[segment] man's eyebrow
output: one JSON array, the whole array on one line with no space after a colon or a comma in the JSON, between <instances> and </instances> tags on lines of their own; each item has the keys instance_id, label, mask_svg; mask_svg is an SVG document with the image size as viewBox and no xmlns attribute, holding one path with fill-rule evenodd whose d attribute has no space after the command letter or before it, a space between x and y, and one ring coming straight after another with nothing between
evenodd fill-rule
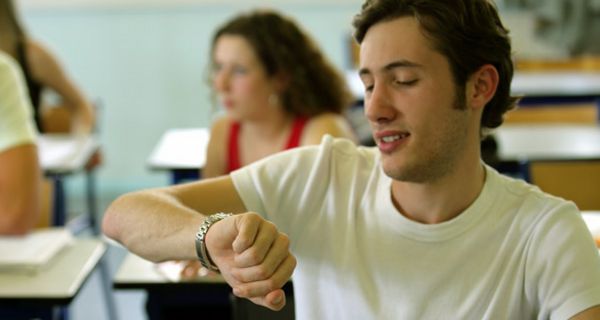
<instances>
[{"instance_id":1,"label":"man's eyebrow","mask_svg":"<svg viewBox=\"0 0 600 320\"><path fill-rule=\"evenodd\" d=\"M405 60L400 60L389 63L382 68L383 72L388 72L394 69L401 68L420 68L424 67L420 64L411 61ZM361 68L359 71L359 76L365 75L369 75L373 72L367 68Z\"/></svg>"},{"instance_id":2,"label":"man's eyebrow","mask_svg":"<svg viewBox=\"0 0 600 320\"><path fill-rule=\"evenodd\" d=\"M383 69L386 71L389 71L393 69L400 68L420 68L423 66L419 64L411 61L405 60L398 60L400 61L395 61L386 65Z\"/></svg>"}]
</instances>

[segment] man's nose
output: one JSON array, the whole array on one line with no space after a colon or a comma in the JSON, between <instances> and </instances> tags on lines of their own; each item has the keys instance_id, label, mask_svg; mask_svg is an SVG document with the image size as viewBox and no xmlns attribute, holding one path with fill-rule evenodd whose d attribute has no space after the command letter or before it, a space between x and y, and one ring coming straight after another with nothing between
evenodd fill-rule
<instances>
[{"instance_id":1,"label":"man's nose","mask_svg":"<svg viewBox=\"0 0 600 320\"><path fill-rule=\"evenodd\" d=\"M364 103L365 107L365 114L368 120L372 122L387 122L393 120L396 114L396 111L393 104L392 98L390 94L389 89L384 86L375 86L370 94L371 95L365 95L365 99Z\"/></svg>"}]
</instances>

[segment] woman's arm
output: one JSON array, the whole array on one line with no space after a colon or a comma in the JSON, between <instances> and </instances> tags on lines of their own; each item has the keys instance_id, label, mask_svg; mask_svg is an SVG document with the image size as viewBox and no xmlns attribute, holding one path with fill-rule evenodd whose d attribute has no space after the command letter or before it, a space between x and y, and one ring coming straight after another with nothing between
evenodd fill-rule
<instances>
[{"instance_id":1,"label":"woman's arm","mask_svg":"<svg viewBox=\"0 0 600 320\"><path fill-rule=\"evenodd\" d=\"M343 116L332 113L325 113L312 118L307 125L302 136L301 145L320 144L322 137L327 134L336 137L349 139L357 143L357 139L349 123Z\"/></svg>"},{"instance_id":2,"label":"woman's arm","mask_svg":"<svg viewBox=\"0 0 600 320\"><path fill-rule=\"evenodd\" d=\"M206 152L206 162L200 173L202 178L211 178L221 176L226 174L226 164L230 121L225 115L215 120L211 127L209 140L207 150L200 150L197 152Z\"/></svg>"},{"instance_id":3,"label":"woman's arm","mask_svg":"<svg viewBox=\"0 0 600 320\"><path fill-rule=\"evenodd\" d=\"M83 93L67 74L61 65L57 57L41 44L32 40L27 40L27 58L30 63L32 74L35 80L39 81L44 86L53 90L59 94L63 100L63 103L71 113L73 117L71 120L71 131L75 133L89 134L93 131L95 124L95 113L91 104L85 97Z\"/></svg>"}]
</instances>

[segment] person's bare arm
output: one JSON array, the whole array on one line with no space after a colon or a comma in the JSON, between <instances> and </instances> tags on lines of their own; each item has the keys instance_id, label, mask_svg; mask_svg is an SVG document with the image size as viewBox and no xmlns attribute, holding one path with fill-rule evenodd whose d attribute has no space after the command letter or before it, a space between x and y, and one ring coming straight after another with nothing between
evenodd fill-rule
<instances>
[{"instance_id":1,"label":"person's bare arm","mask_svg":"<svg viewBox=\"0 0 600 320\"><path fill-rule=\"evenodd\" d=\"M600 306L595 306L581 312L577 314L573 317L570 319L575 320L589 320L600 319Z\"/></svg>"},{"instance_id":2,"label":"person's bare arm","mask_svg":"<svg viewBox=\"0 0 600 320\"><path fill-rule=\"evenodd\" d=\"M227 282L232 286L234 294L275 310L282 308L285 303L284 293L281 289L292 274L296 261L289 251L287 236L278 231L274 225L253 213L248 213L229 176L203 180L197 182L164 188L132 193L122 196L110 205L104 217L103 228L106 235L120 242L133 252L145 258L156 262L168 260L187 260L196 259L195 243L194 239L199 227L205 216L217 212L241 213L225 219L214 224L206 235L206 243L209 254L222 273Z\"/></svg>"},{"instance_id":3,"label":"person's bare arm","mask_svg":"<svg viewBox=\"0 0 600 320\"><path fill-rule=\"evenodd\" d=\"M228 143L229 129L230 122L227 117L220 117L214 121L210 131L210 140L209 140L206 152L206 161L204 166L201 170L201 174L202 178L211 178L220 176L225 174L226 170L226 159ZM204 150L199 150L199 152L204 152Z\"/></svg>"},{"instance_id":4,"label":"person's bare arm","mask_svg":"<svg viewBox=\"0 0 600 320\"><path fill-rule=\"evenodd\" d=\"M25 144L0 152L0 234L7 235L14 235L23 234L29 231L38 221L40 203L40 193L41 173L38 162L37 147L32 144Z\"/></svg>"},{"instance_id":5,"label":"person's bare arm","mask_svg":"<svg viewBox=\"0 0 600 320\"><path fill-rule=\"evenodd\" d=\"M306 127L302 137L301 144L306 145L320 144L322 138L326 133L334 137L346 138L356 142L358 141L354 133L347 120L341 115L330 113L326 113L315 117L310 120Z\"/></svg>"},{"instance_id":6,"label":"person's bare arm","mask_svg":"<svg viewBox=\"0 0 600 320\"><path fill-rule=\"evenodd\" d=\"M126 246L130 251L155 262L179 259L196 259L194 244L194 236L202 220L207 216L216 212L229 212L240 213L246 210L229 177L216 178L159 189L154 189L130 193L120 197L110 205L106 212L103 222L103 230L105 234Z\"/></svg>"},{"instance_id":7,"label":"person's bare arm","mask_svg":"<svg viewBox=\"0 0 600 320\"><path fill-rule=\"evenodd\" d=\"M28 49L26 58L30 61L33 77L38 81L49 88L57 92L63 100L63 105L66 106L73 116L70 130L74 133L88 134L92 132L95 124L95 113L91 104L78 87L70 78L67 74L57 58L46 48L42 44L28 39L27 45Z\"/></svg>"}]
</instances>

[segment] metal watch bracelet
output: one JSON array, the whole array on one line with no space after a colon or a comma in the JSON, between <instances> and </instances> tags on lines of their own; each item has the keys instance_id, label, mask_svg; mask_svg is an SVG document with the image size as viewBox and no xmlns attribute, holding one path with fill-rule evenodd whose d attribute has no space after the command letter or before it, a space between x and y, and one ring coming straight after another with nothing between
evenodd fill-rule
<instances>
[{"instance_id":1,"label":"metal watch bracelet","mask_svg":"<svg viewBox=\"0 0 600 320\"><path fill-rule=\"evenodd\" d=\"M213 271L219 272L218 268L211 260L206 247L205 238L206 234L211 226L215 223L228 217L233 215L231 213L217 213L209 216L203 221L199 228L195 238L195 245L198 258L201 264L206 268Z\"/></svg>"}]
</instances>

